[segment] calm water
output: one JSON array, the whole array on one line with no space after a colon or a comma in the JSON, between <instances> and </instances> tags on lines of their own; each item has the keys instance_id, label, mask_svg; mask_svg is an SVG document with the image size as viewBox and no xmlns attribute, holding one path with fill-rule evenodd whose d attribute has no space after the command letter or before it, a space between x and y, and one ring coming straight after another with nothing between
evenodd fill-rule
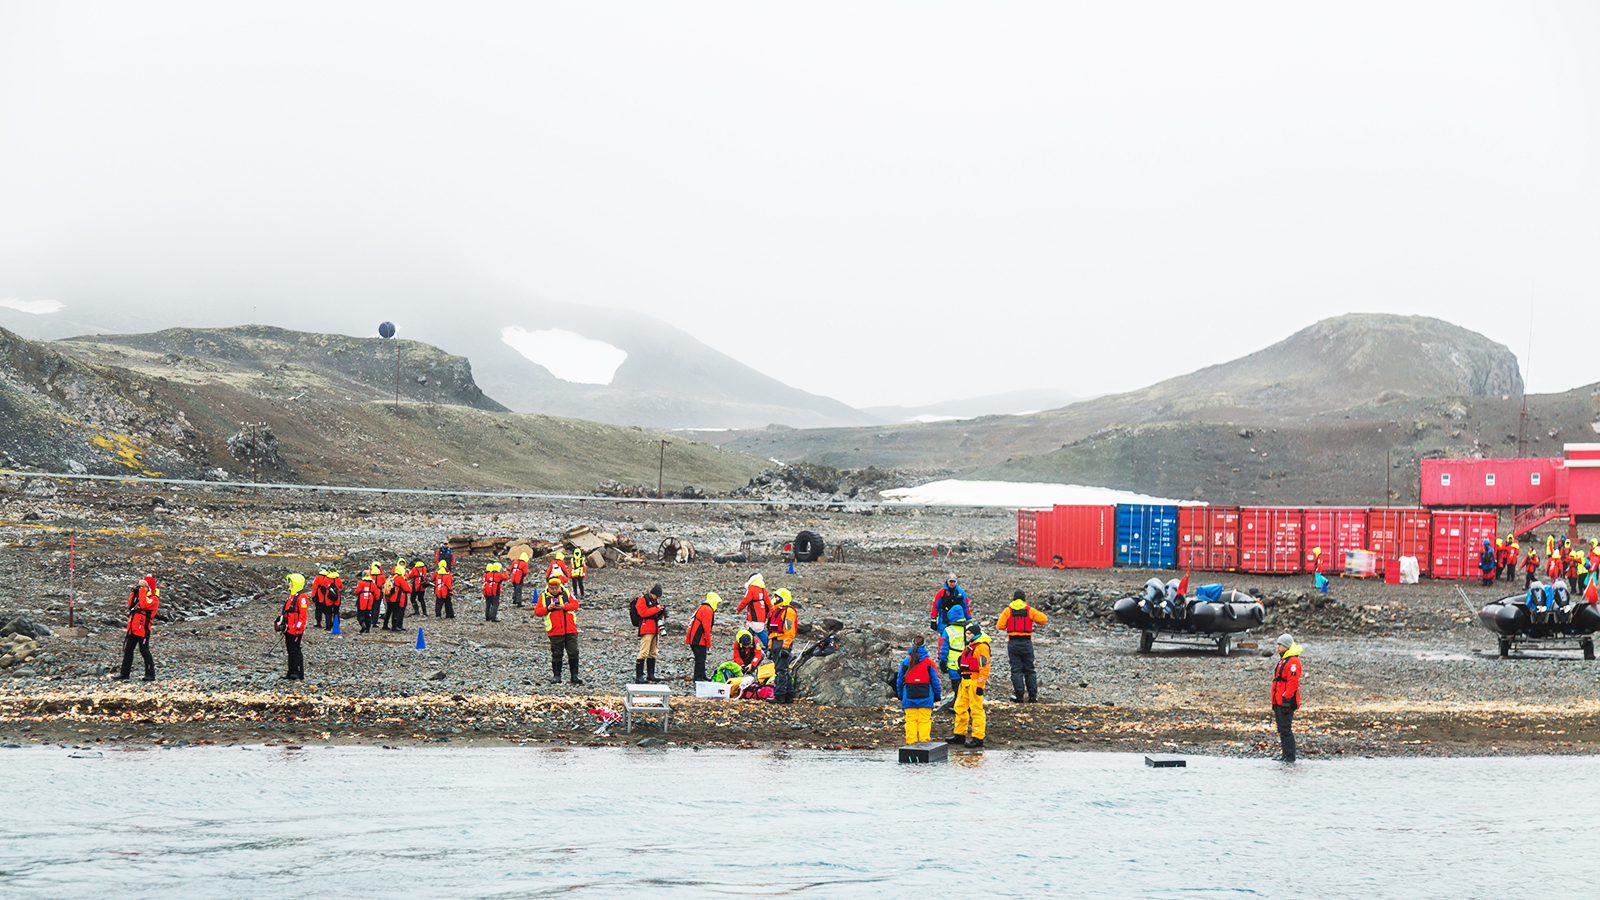
<instances>
[{"instance_id":1,"label":"calm water","mask_svg":"<svg viewBox=\"0 0 1600 900\"><path fill-rule=\"evenodd\" d=\"M163 897L270 897L771 896L856 897L912 890L925 897L1039 896L1173 898L1600 897L1593 832L1600 823L1592 758L1339 760L1285 768L1265 761L1191 758L1187 769L1148 769L1135 755L991 752L936 766L897 766L886 753L494 749L311 748L106 751L101 759L71 759L58 747L0 751L6 786L0 825L0 898Z\"/></svg>"}]
</instances>

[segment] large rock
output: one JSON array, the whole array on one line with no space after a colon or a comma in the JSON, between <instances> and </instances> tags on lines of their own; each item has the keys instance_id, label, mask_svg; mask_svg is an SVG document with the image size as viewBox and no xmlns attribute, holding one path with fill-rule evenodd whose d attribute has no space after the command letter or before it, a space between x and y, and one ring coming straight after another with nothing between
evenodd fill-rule
<instances>
[{"instance_id":1,"label":"large rock","mask_svg":"<svg viewBox=\"0 0 1600 900\"><path fill-rule=\"evenodd\" d=\"M847 707L867 707L883 705L893 699L893 684L896 655L887 643L870 633L855 632L839 635L839 649L830 655L802 660L796 669L796 689L798 695L824 705Z\"/></svg>"}]
</instances>

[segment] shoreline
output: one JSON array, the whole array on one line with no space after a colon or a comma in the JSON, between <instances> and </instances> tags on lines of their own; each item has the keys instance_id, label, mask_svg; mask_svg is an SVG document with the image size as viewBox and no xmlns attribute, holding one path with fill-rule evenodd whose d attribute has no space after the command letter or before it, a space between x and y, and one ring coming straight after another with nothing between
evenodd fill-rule
<instances>
[{"instance_id":1,"label":"shoreline","mask_svg":"<svg viewBox=\"0 0 1600 900\"><path fill-rule=\"evenodd\" d=\"M681 748L887 750L902 744L899 709L822 707L804 699L786 707L748 701L676 700L668 733L646 722L627 734L619 721L605 737L592 734L599 721L587 711L592 702L620 711L620 696L598 691L583 697L429 694L401 698L358 696L318 691L314 685L271 691L196 692L171 685L155 690L140 687L82 688L36 692L0 691L0 744L200 746L250 744L276 745L479 746L633 746L652 738ZM1600 700L1557 706L1438 704L1409 709L1391 702L1344 704L1304 711L1295 721L1305 759L1357 757L1600 755ZM986 704L989 726L986 749L1155 753L1267 759L1277 751L1270 710L1177 707L1127 708L1050 703L1019 704ZM934 738L949 732L950 716L935 716Z\"/></svg>"}]
</instances>

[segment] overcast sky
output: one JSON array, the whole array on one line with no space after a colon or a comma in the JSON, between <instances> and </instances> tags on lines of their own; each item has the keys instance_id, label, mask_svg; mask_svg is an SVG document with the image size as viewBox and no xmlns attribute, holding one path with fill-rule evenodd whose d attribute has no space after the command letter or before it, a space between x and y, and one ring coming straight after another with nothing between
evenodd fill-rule
<instances>
[{"instance_id":1,"label":"overcast sky","mask_svg":"<svg viewBox=\"0 0 1600 900\"><path fill-rule=\"evenodd\" d=\"M1437 316L1491 336L1525 359L1533 323L1532 390L1562 390L1600 379L1600 366L1574 352L1576 330L1600 322L1600 4L936 3L186 4L0 3L0 298L72 304L125 292L206 307L206 324L251 320L311 328L320 310L296 286L336 281L356 290L392 279L511 285L547 299L650 312L779 380L856 405L915 404L1035 386L1087 395L1129 389L1258 349L1326 316L1373 310Z\"/></svg>"}]
</instances>

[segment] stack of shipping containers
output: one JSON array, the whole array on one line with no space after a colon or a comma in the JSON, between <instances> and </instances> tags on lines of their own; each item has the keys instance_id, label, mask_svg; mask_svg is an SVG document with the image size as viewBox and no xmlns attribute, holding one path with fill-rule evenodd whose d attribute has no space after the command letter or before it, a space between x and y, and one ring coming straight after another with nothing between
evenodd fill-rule
<instances>
[{"instance_id":1,"label":"stack of shipping containers","mask_svg":"<svg viewBox=\"0 0 1600 900\"><path fill-rule=\"evenodd\" d=\"M1018 563L1043 567L1092 568L1127 567L1284 574L1342 571L1344 551L1369 549L1377 555L1378 574L1384 574L1402 556L1416 557L1421 574L1444 578L1477 578L1477 554L1484 540L1495 541L1497 514L1390 508L1286 508L1131 505L1108 506L1060 505L1048 510L1018 510Z\"/></svg>"}]
</instances>

